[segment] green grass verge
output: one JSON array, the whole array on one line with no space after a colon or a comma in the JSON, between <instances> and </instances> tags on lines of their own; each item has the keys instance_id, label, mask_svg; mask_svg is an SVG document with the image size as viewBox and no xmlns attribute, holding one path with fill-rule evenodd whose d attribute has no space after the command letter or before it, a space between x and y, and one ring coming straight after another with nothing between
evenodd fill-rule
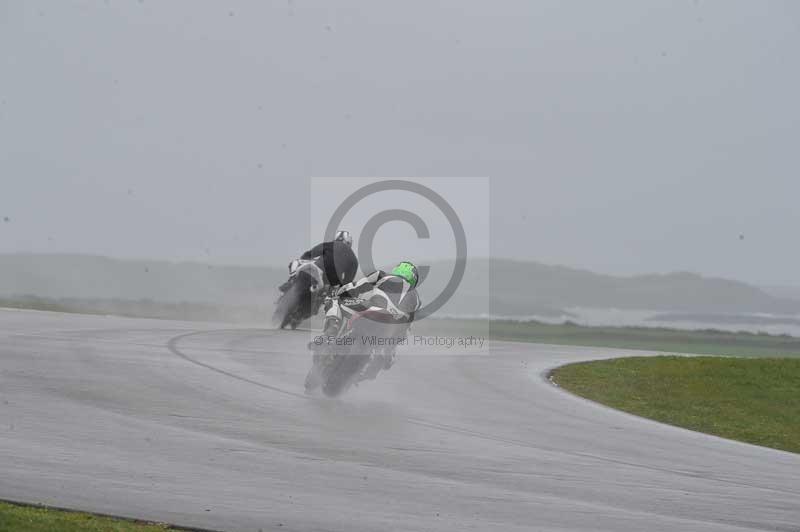
<instances>
[{"instance_id":1,"label":"green grass verge","mask_svg":"<svg viewBox=\"0 0 800 532\"><path fill-rule=\"evenodd\" d=\"M800 453L800 359L693 357L660 356L656 357L636 357L571 364L554 370L552 378L560 386L578 395L621 410L669 424L744 442Z\"/></svg>"},{"instance_id":2,"label":"green grass verge","mask_svg":"<svg viewBox=\"0 0 800 532\"><path fill-rule=\"evenodd\" d=\"M78 512L70 512L39 507L11 504L0 501L0 532L87 532L162 532L172 529L166 525L158 524L149 524L132 521L99 516Z\"/></svg>"}]
</instances>

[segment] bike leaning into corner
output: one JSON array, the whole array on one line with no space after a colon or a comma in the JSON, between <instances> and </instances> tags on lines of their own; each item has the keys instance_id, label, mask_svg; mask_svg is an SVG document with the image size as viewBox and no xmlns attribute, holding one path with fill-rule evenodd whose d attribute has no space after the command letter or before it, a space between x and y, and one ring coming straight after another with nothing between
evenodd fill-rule
<instances>
[{"instance_id":1,"label":"bike leaning into corner","mask_svg":"<svg viewBox=\"0 0 800 532\"><path fill-rule=\"evenodd\" d=\"M321 243L302 254L300 258L292 261L289 265L289 279L279 287L281 295L277 301L273 315L273 323L282 329L288 326L292 329L296 329L302 321L316 315L329 290L352 282L358 269L358 261L352 250L352 237L348 231L338 231L333 241Z\"/></svg>"},{"instance_id":2,"label":"bike leaning into corner","mask_svg":"<svg viewBox=\"0 0 800 532\"><path fill-rule=\"evenodd\" d=\"M308 345L313 353L312 366L305 380L305 393L312 393L319 388L328 398L340 395L352 386L364 380L374 379L381 370L388 370L394 364L396 347L404 343L408 331L421 304L416 288L419 281L418 269L411 262L403 261L389 273L379 270L362 279L357 283L344 286L326 298L324 303L326 312L323 333Z\"/></svg>"}]
</instances>

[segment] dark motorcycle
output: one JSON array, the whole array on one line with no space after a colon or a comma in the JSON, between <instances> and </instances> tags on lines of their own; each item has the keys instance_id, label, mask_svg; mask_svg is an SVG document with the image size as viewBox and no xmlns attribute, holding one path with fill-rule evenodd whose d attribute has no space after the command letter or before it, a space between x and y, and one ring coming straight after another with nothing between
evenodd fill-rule
<instances>
[{"instance_id":1,"label":"dark motorcycle","mask_svg":"<svg viewBox=\"0 0 800 532\"><path fill-rule=\"evenodd\" d=\"M316 312L324 298L325 288L322 276L322 271L313 260L294 260L290 266L290 276L288 280L281 288L282 294L277 301L272 320L281 330L287 326L295 330L303 321L313 316Z\"/></svg>"}]
</instances>

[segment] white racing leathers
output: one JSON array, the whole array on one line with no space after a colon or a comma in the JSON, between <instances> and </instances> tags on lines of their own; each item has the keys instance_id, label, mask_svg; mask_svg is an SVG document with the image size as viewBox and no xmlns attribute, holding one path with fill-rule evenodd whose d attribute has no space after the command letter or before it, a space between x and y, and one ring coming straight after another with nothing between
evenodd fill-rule
<instances>
[{"instance_id":1,"label":"white racing leathers","mask_svg":"<svg viewBox=\"0 0 800 532\"><path fill-rule=\"evenodd\" d=\"M372 378L381 369L388 369L394 362L395 350L405 337L417 311L421 306L421 301L417 291L403 278L378 270L354 283L342 287L338 292L339 302L353 312L365 315L359 320L362 324L355 333L357 337L353 339L356 343L368 343L382 347L383 360L377 360L374 368L367 370L365 378Z\"/></svg>"},{"instance_id":2,"label":"white racing leathers","mask_svg":"<svg viewBox=\"0 0 800 532\"><path fill-rule=\"evenodd\" d=\"M362 300L360 304L364 310L371 307L377 307L387 311L399 322L409 323L413 321L415 312L421 307L421 302L417 292L406 280L401 277L378 270L354 283L343 286L336 292L341 300Z\"/></svg>"}]
</instances>

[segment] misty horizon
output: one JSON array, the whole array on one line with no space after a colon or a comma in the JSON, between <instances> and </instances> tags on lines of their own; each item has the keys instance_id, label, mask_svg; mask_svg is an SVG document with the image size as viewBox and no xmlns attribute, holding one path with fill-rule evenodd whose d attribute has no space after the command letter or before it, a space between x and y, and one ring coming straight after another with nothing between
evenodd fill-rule
<instances>
[{"instance_id":1,"label":"misty horizon","mask_svg":"<svg viewBox=\"0 0 800 532\"><path fill-rule=\"evenodd\" d=\"M547 263L534 259L526 259L498 256L475 256L468 260L479 262L483 261L508 262L536 265L588 273L604 276L624 279L653 276L675 276L688 275L700 277L706 279L718 279L742 282L760 288L767 287L800 289L800 284L751 283L747 281L687 270L661 271L649 271L627 274L615 274L567 264ZM115 256L90 253L61 253L39 252L13 252L11 253L0 253L0 255L21 256L85 257L124 262L135 262L139 263L160 262L178 265L184 264L220 267L267 268L272 269L285 270L288 263L293 258L288 258L285 263L258 262L255 258L252 262L244 261L216 261L212 258L207 260L199 259L174 259L153 257ZM416 261L421 265L452 262L452 258L443 258L433 259L421 258Z\"/></svg>"}]
</instances>

